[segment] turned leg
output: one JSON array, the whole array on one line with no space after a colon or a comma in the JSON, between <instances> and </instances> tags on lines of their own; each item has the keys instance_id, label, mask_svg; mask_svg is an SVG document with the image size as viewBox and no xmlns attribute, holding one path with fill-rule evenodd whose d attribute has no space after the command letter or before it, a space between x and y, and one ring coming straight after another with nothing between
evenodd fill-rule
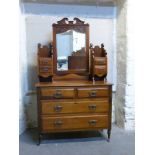
<instances>
[{"instance_id":1,"label":"turned leg","mask_svg":"<svg viewBox=\"0 0 155 155\"><path fill-rule=\"evenodd\" d=\"M107 130L108 138L108 143L110 141L111 129L109 129Z\"/></svg>"},{"instance_id":2,"label":"turned leg","mask_svg":"<svg viewBox=\"0 0 155 155\"><path fill-rule=\"evenodd\" d=\"M41 134L38 134L38 141L37 145L40 145L41 140L42 136Z\"/></svg>"}]
</instances>

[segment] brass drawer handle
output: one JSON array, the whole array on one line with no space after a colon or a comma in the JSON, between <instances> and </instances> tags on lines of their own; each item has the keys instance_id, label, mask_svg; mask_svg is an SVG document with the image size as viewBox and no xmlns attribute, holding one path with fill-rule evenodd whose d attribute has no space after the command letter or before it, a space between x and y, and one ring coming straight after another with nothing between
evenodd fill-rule
<instances>
[{"instance_id":1,"label":"brass drawer handle","mask_svg":"<svg viewBox=\"0 0 155 155\"><path fill-rule=\"evenodd\" d=\"M59 105L55 105L54 107L54 111L59 112L61 111L63 107Z\"/></svg>"},{"instance_id":2,"label":"brass drawer handle","mask_svg":"<svg viewBox=\"0 0 155 155\"><path fill-rule=\"evenodd\" d=\"M49 71L49 68L43 68L43 71Z\"/></svg>"},{"instance_id":3,"label":"brass drawer handle","mask_svg":"<svg viewBox=\"0 0 155 155\"><path fill-rule=\"evenodd\" d=\"M61 91L59 91L57 90L55 94L53 96L56 98L62 98L62 96Z\"/></svg>"},{"instance_id":4,"label":"brass drawer handle","mask_svg":"<svg viewBox=\"0 0 155 155\"><path fill-rule=\"evenodd\" d=\"M96 106L97 105L93 104L88 106L89 108L89 110L96 110Z\"/></svg>"},{"instance_id":5,"label":"brass drawer handle","mask_svg":"<svg viewBox=\"0 0 155 155\"><path fill-rule=\"evenodd\" d=\"M91 126L95 126L97 122L97 120L89 120L89 123Z\"/></svg>"},{"instance_id":6,"label":"brass drawer handle","mask_svg":"<svg viewBox=\"0 0 155 155\"><path fill-rule=\"evenodd\" d=\"M96 91L94 90L90 92L89 95L91 97L96 97Z\"/></svg>"},{"instance_id":7,"label":"brass drawer handle","mask_svg":"<svg viewBox=\"0 0 155 155\"><path fill-rule=\"evenodd\" d=\"M59 127L63 125L63 122L60 120L55 120L54 125L55 127Z\"/></svg>"}]
</instances>

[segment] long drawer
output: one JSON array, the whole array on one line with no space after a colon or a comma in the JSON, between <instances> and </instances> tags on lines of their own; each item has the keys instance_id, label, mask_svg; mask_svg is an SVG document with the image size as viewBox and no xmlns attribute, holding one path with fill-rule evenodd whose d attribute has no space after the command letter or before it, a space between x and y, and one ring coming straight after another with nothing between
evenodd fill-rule
<instances>
[{"instance_id":1,"label":"long drawer","mask_svg":"<svg viewBox=\"0 0 155 155\"><path fill-rule=\"evenodd\" d=\"M109 102L108 98L104 98L106 99L94 100L77 100L76 102L70 101L64 101L60 100L58 101L42 100L41 103L41 110L42 114L51 114L68 113L84 113L82 112L89 113L104 112L108 112L109 110Z\"/></svg>"},{"instance_id":2,"label":"long drawer","mask_svg":"<svg viewBox=\"0 0 155 155\"><path fill-rule=\"evenodd\" d=\"M105 97L109 96L109 91L108 87L102 87L100 88L78 88L78 98L92 98L101 97Z\"/></svg>"},{"instance_id":3,"label":"long drawer","mask_svg":"<svg viewBox=\"0 0 155 155\"><path fill-rule=\"evenodd\" d=\"M75 92L73 88L63 88L65 89L57 88L59 89L54 88L50 88L46 87L48 88L42 88L41 91L41 97L50 97L58 99L67 98L74 98L75 96Z\"/></svg>"},{"instance_id":4,"label":"long drawer","mask_svg":"<svg viewBox=\"0 0 155 155\"><path fill-rule=\"evenodd\" d=\"M67 130L84 129L102 128L107 128L108 126L108 115L90 115L86 116L72 116L54 117L48 117L44 116L40 119L42 119L42 130L43 132L63 130Z\"/></svg>"}]
</instances>

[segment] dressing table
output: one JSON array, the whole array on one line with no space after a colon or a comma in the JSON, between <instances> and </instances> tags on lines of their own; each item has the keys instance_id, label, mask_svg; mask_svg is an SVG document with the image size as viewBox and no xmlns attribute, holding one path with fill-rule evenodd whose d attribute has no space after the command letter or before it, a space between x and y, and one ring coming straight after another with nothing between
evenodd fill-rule
<instances>
[{"instance_id":1,"label":"dressing table","mask_svg":"<svg viewBox=\"0 0 155 155\"><path fill-rule=\"evenodd\" d=\"M39 83L36 83L37 95L38 115L39 143L41 139L44 134L51 133L62 132L77 131L100 130L107 129L108 139L110 141L111 123L112 99L112 84L108 83L106 78L107 74L107 54L104 48L104 46L102 43L101 47L97 46L93 47L92 43L89 47L89 25L75 17L73 21L69 21L68 18L64 18L53 25L53 42L48 46L43 46L40 44L38 44L38 71Z\"/></svg>"}]
</instances>

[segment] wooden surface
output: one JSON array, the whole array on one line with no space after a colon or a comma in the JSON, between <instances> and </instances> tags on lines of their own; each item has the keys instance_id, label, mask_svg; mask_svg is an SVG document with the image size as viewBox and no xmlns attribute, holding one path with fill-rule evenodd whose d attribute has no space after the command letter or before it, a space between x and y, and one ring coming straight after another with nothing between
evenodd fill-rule
<instances>
[{"instance_id":1,"label":"wooden surface","mask_svg":"<svg viewBox=\"0 0 155 155\"><path fill-rule=\"evenodd\" d=\"M42 131L44 132L49 131L66 130L79 129L100 128L108 128L108 116L106 115L80 115L78 116L66 116L60 117L62 116L56 117L58 116L53 117L49 116L44 117L44 116L41 118L42 122Z\"/></svg>"},{"instance_id":2,"label":"wooden surface","mask_svg":"<svg viewBox=\"0 0 155 155\"><path fill-rule=\"evenodd\" d=\"M56 81L52 83L36 83L37 90L38 102L38 113L39 129L39 133L53 132L74 131L83 130L106 129L111 130L111 124L112 90L112 86L110 83L106 83L99 81L94 83L90 81ZM93 123L88 123L91 122Z\"/></svg>"},{"instance_id":3,"label":"wooden surface","mask_svg":"<svg viewBox=\"0 0 155 155\"><path fill-rule=\"evenodd\" d=\"M42 88L41 91L41 97L46 97L59 98L57 99L62 98L74 98L75 95L74 90L73 88L64 88L66 89L58 88L51 88L47 87L49 88Z\"/></svg>"},{"instance_id":4,"label":"wooden surface","mask_svg":"<svg viewBox=\"0 0 155 155\"><path fill-rule=\"evenodd\" d=\"M102 98L104 99L96 100L97 99L93 100L88 99L86 100L78 100L74 101L66 100L62 99L64 100L41 100L41 111L42 115L58 114L65 114L82 113L92 113L90 114L99 113L108 113L109 109L109 100L106 98Z\"/></svg>"},{"instance_id":5,"label":"wooden surface","mask_svg":"<svg viewBox=\"0 0 155 155\"><path fill-rule=\"evenodd\" d=\"M43 134L53 132L75 131L88 130L96 130L107 129L108 133L108 139L110 139L111 127L112 98L112 84L106 82L107 70L107 54L104 48L104 45L92 47L92 45L89 49L89 24L86 24L78 18L74 18L74 21L69 21L68 18L64 18L53 25L53 46L48 47L46 46L41 47L41 44L38 45L38 73L40 82L35 84L37 91L38 119L39 141ZM80 65L79 62L80 57L74 56L75 52L70 58L69 69L68 71L57 71L57 55L56 34L62 33L72 29L76 31L81 32L86 34L86 57ZM98 79L103 81L94 81L94 79ZM81 54L80 50L77 54Z\"/></svg>"},{"instance_id":6,"label":"wooden surface","mask_svg":"<svg viewBox=\"0 0 155 155\"><path fill-rule=\"evenodd\" d=\"M51 51L52 51L51 46L52 45L46 46L41 46L41 44L38 44L38 58L37 56L38 62L38 73L39 81L42 82L48 82L46 81L50 82L52 81L53 69L53 59Z\"/></svg>"},{"instance_id":7,"label":"wooden surface","mask_svg":"<svg viewBox=\"0 0 155 155\"><path fill-rule=\"evenodd\" d=\"M92 87L97 86L108 86L112 85L111 83L100 81L94 81L96 82L86 80L76 81L78 80L74 81L76 80L72 81L67 81L67 80L65 81L55 81L47 83L42 83L44 82L40 83L36 83L35 86L38 87L55 87L60 86L58 87L63 87L67 86L65 87L71 86L76 87L83 86L87 87L92 86Z\"/></svg>"}]
</instances>

